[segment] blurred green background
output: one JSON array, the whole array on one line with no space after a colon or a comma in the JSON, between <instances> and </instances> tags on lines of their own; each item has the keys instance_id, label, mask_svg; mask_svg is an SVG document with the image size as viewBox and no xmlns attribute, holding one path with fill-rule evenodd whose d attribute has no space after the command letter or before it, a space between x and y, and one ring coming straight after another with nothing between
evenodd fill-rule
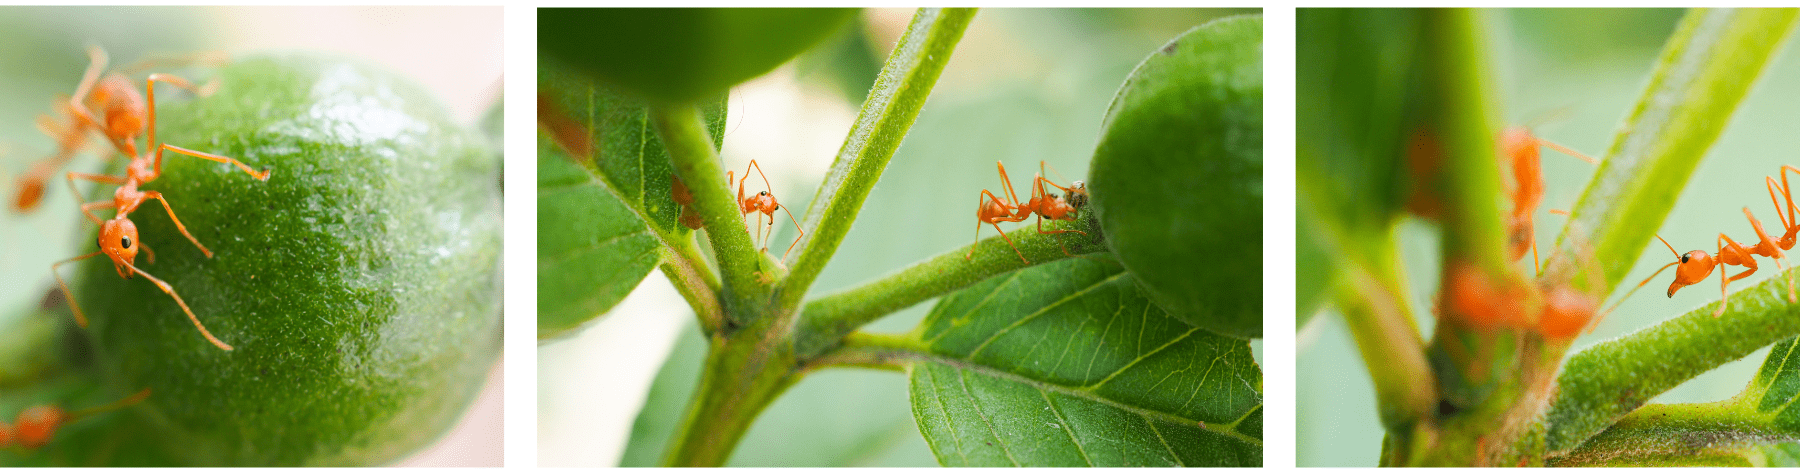
<instances>
[{"instance_id":1,"label":"blurred green background","mask_svg":"<svg viewBox=\"0 0 1800 473\"><path fill-rule=\"evenodd\" d=\"M1084 179L1107 105L1131 69L1167 41L1212 18L1258 10L1078 10L986 9L977 14L916 122L863 207L852 229L810 292L812 297L845 289L975 241L974 208L981 189L1001 190L994 161L1005 162L1017 192L1025 193L1041 159L1061 171L1058 183ZM675 418L690 396L703 348L691 313L661 274L653 274L628 299L586 332L541 346L538 411L541 466L607 466L656 464L668 433L640 431L643 443L619 454L640 404ZM913 10L865 10L851 26L789 64L733 90L722 157L726 169L741 171L753 157L766 172L781 203L802 214L838 149L873 78ZM905 376L892 372L833 368L809 375L774 402L751 428L728 464L735 466L936 466L912 418ZM893 315L870 326L871 331L910 331L928 310L934 300ZM647 382L677 332L684 340L668 359L672 372L663 390L646 397ZM797 235L785 215L779 215L770 251L780 252ZM1032 230L1029 222L1000 226L1008 232ZM745 192L762 190L755 182ZM990 226L981 236L995 236Z\"/></svg>"},{"instance_id":2,"label":"blurred green background","mask_svg":"<svg viewBox=\"0 0 1800 473\"><path fill-rule=\"evenodd\" d=\"M1599 158L1612 143L1613 135L1639 97L1661 47L1683 12L1676 9L1489 10L1491 62L1497 74L1503 117L1508 125L1531 124L1540 136ZM1724 232L1741 242L1753 233L1739 208L1748 206L1766 228L1780 226L1761 180L1784 164L1800 165L1800 135L1793 132L1800 122L1792 107L1800 97L1800 52L1790 47L1770 66L1694 174L1680 199L1658 232L1680 251L1704 248L1711 253L1717 233ZM1376 466L1383 433L1377 421L1373 389L1363 361L1341 319L1329 309L1299 329L1297 368L1297 465L1302 466ZM1669 298L1661 297L1673 275L1667 271L1601 321L1593 332L1577 339L1570 353L1656 323L1718 299L1716 289L1694 285ZM1594 172L1593 166L1547 149L1542 153L1546 190L1535 234L1542 247L1550 246L1567 220L1546 210L1572 208ZM1402 224L1400 238L1414 309L1426 334L1432 330L1431 305L1438 281L1437 228L1410 219ZM1767 348L1694 379L1654 399L1660 403L1708 402L1728 398L1744 388L1767 353ZM1608 304L1675 257L1653 241ZM1732 285L1732 291L1767 278L1775 272L1767 266L1756 275ZM1299 31L1299 41L1307 41L1307 32Z\"/></svg>"},{"instance_id":3,"label":"blurred green background","mask_svg":"<svg viewBox=\"0 0 1800 473\"><path fill-rule=\"evenodd\" d=\"M99 45L108 52L112 68L134 63L142 59L207 51L235 53L273 49L298 49L333 52L392 68L417 80L450 109L456 119L471 125L500 99L501 59L500 7L452 8L385 7L314 8L306 7L247 8L243 7L0 7L0 97L0 217L0 330L12 327L18 317L29 316L47 292L57 290L49 268L55 262L94 250L94 226L82 218L59 170L50 181L40 207L25 216L11 210L17 176L55 150L55 142L35 128L36 116L51 113L54 98L72 94L88 64L86 45ZM496 366L483 396L454 435L404 463L410 465L500 465L501 411L500 369ZM95 151L78 154L63 171L100 172L104 163ZM199 82L209 78L207 67L149 70L175 73ZM185 100L187 96L165 86L159 100ZM14 412L0 412L0 418L10 419ZM132 78L141 88L142 72ZM184 197L170 195L179 207ZM95 145L91 151L112 149ZM154 264L144 268L154 274Z\"/></svg>"}]
</instances>

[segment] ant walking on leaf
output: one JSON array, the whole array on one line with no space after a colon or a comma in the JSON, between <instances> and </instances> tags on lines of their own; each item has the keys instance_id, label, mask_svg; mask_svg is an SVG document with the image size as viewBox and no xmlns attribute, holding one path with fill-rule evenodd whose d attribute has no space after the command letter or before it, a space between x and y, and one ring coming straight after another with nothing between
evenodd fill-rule
<instances>
[{"instance_id":1,"label":"ant walking on leaf","mask_svg":"<svg viewBox=\"0 0 1800 473\"><path fill-rule=\"evenodd\" d=\"M128 216L147 200L158 200L180 232L209 258L214 255L190 233L176 216L167 200L159 191L141 191L140 186L161 177L164 151L234 165L257 180L267 181L269 170L258 172L236 159L156 142L155 84L164 82L191 90L197 90L189 81L175 76L157 73L146 78L147 101L142 99L122 76L110 76L96 93L97 102L103 105L103 121L98 120L78 102L88 85L85 81L70 107L81 122L104 133L120 150L132 157L123 176L101 175L72 172L66 174L72 194L79 196L74 180L81 179L118 186L112 199L86 203L80 206L82 213L100 227L97 251L53 264L52 271L70 304L79 326L86 327L87 321L58 270L61 265L101 255L111 259L118 274L124 279L142 275L172 297L206 339L220 349L229 351L234 349L213 336L171 286L134 265L138 249L143 249L154 263L154 253L138 239L137 228ZM146 144L149 149L141 155L136 154L135 138L141 133L147 133ZM94 214L93 209L115 208L114 218L103 220Z\"/></svg>"},{"instance_id":2,"label":"ant walking on leaf","mask_svg":"<svg viewBox=\"0 0 1800 473\"><path fill-rule=\"evenodd\" d=\"M118 410L137 404L147 398L151 392L149 388L110 404L71 412L52 404L33 406L21 411L11 426L0 420L0 448L6 448L16 444L28 450L34 450L47 445L54 436L55 432L65 425L98 414Z\"/></svg>"}]
</instances>

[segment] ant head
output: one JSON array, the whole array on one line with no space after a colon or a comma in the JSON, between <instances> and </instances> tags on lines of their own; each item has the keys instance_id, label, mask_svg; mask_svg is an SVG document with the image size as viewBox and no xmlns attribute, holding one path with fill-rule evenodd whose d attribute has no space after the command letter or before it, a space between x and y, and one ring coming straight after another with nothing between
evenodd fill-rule
<instances>
[{"instance_id":1,"label":"ant head","mask_svg":"<svg viewBox=\"0 0 1800 473\"><path fill-rule=\"evenodd\" d=\"M1699 282L1707 277L1713 271L1715 264L1713 258L1703 250L1694 250L1682 255L1677 267L1676 277L1667 291L1667 295L1671 297L1679 288Z\"/></svg>"},{"instance_id":2,"label":"ant head","mask_svg":"<svg viewBox=\"0 0 1800 473\"><path fill-rule=\"evenodd\" d=\"M139 249L138 232L133 221L127 219L110 219L102 223L98 241L101 251L113 261L116 269L121 277L128 278L133 274L126 269L126 265L134 262Z\"/></svg>"}]
</instances>

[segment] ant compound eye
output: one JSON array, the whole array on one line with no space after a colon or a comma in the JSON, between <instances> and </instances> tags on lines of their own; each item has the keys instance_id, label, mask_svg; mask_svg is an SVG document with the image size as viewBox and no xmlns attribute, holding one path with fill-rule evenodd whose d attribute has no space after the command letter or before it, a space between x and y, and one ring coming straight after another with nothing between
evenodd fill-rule
<instances>
[{"instance_id":1,"label":"ant compound eye","mask_svg":"<svg viewBox=\"0 0 1800 473\"><path fill-rule=\"evenodd\" d=\"M768 191L762 191L757 195L762 196L766 196L770 195Z\"/></svg>"},{"instance_id":2,"label":"ant compound eye","mask_svg":"<svg viewBox=\"0 0 1800 473\"><path fill-rule=\"evenodd\" d=\"M1685 263L1689 262L1689 256L1687 255L1682 255L1681 259L1681 263Z\"/></svg>"},{"instance_id":3,"label":"ant compound eye","mask_svg":"<svg viewBox=\"0 0 1800 473\"><path fill-rule=\"evenodd\" d=\"M121 238L121 247L127 249L131 248L132 244L131 238L128 236Z\"/></svg>"}]
</instances>

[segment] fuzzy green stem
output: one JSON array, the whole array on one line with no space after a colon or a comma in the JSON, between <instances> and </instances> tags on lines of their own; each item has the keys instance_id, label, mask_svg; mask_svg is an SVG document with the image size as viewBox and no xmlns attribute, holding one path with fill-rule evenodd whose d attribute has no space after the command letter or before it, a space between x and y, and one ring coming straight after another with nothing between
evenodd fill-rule
<instances>
[{"instance_id":1,"label":"fuzzy green stem","mask_svg":"<svg viewBox=\"0 0 1800 473\"><path fill-rule=\"evenodd\" d=\"M777 296L777 306L782 313L798 308L807 290L831 258L856 218L865 199L915 120L964 31L974 17L975 9L925 9L919 10L891 54L826 178L805 214L802 225L808 229L785 283Z\"/></svg>"},{"instance_id":2,"label":"fuzzy green stem","mask_svg":"<svg viewBox=\"0 0 1800 473\"><path fill-rule=\"evenodd\" d=\"M1040 233L1036 231L1015 231L1009 236L1031 264L1022 261L1002 237L995 236L918 263L858 287L819 298L807 303L802 313L796 337L796 351L803 359L817 355L837 344L840 338L864 325L894 312L995 276L1027 267L1078 255L1106 250L1100 226L1089 211L1082 219L1072 223L1052 222L1044 223L1046 230L1075 229L1087 233Z\"/></svg>"},{"instance_id":3,"label":"fuzzy green stem","mask_svg":"<svg viewBox=\"0 0 1800 473\"><path fill-rule=\"evenodd\" d=\"M767 310L767 305L754 302L767 295L767 290L754 278L760 267L760 258L747 232L743 228L742 216L726 181L700 111L691 105L651 107L650 118L669 154L677 176L685 182L694 196L694 208L701 215L707 235L722 274L724 297L721 301L727 322L745 326Z\"/></svg>"},{"instance_id":4,"label":"fuzzy green stem","mask_svg":"<svg viewBox=\"0 0 1800 473\"><path fill-rule=\"evenodd\" d=\"M1426 361L1424 345L1404 296L1405 285L1391 247L1382 246L1390 250L1379 256L1381 261L1346 268L1337 301L1376 388L1379 417L1390 432L1404 432L1421 419L1428 418L1437 403L1432 371Z\"/></svg>"},{"instance_id":5,"label":"fuzzy green stem","mask_svg":"<svg viewBox=\"0 0 1800 473\"><path fill-rule=\"evenodd\" d=\"M1768 416L1747 412L1738 398L1702 404L1651 404L1636 410L1567 455L1549 458L1548 465L1562 467L1605 466L1669 467L1682 466L1752 466L1740 450L1759 444L1793 443L1797 440L1793 434L1768 425Z\"/></svg>"},{"instance_id":6,"label":"fuzzy green stem","mask_svg":"<svg viewBox=\"0 0 1800 473\"><path fill-rule=\"evenodd\" d=\"M1605 341L1570 357L1557 381L1560 386L1546 418L1550 425L1548 445L1550 455L1564 454L1661 393L1722 364L1742 358L1760 348L1800 334L1800 306L1788 301L1789 278L1800 277L1800 270L1792 269L1756 285L1729 295L1730 309L1716 319L1712 315L1720 302L1711 303L1686 314L1614 340Z\"/></svg>"},{"instance_id":7,"label":"fuzzy green stem","mask_svg":"<svg viewBox=\"0 0 1800 473\"><path fill-rule=\"evenodd\" d=\"M663 258L660 266L665 276L695 311L704 333L714 333L724 326L724 314L718 299L719 282L699 254L691 239L683 239L662 247Z\"/></svg>"},{"instance_id":8,"label":"fuzzy green stem","mask_svg":"<svg viewBox=\"0 0 1800 473\"><path fill-rule=\"evenodd\" d=\"M744 330L735 332L732 337L713 337L701 378L680 428L664 462L664 466L693 466L712 467L723 466L739 441L763 409L799 378L792 369L795 365L792 352L781 348L781 344L766 338L766 330ZM763 318L762 323L772 322Z\"/></svg>"}]
</instances>

